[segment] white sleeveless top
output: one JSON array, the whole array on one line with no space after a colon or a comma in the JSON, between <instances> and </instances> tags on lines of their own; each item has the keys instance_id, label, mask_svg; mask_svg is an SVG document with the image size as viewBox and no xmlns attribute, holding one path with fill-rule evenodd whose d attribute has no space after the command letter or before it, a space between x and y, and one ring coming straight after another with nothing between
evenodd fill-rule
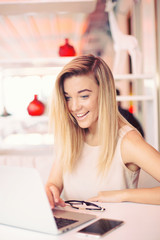
<instances>
[{"instance_id":1,"label":"white sleeveless top","mask_svg":"<svg viewBox=\"0 0 160 240\"><path fill-rule=\"evenodd\" d=\"M63 199L67 200L68 199L86 200L89 198L97 195L99 191L115 190L119 190L129 188L136 188L138 183L139 171L134 172L128 169L123 162L121 155L121 142L124 135L129 131L134 130L127 125L119 130L119 135L117 144L114 156L108 172L104 177L98 175L97 167L99 152L99 146L91 146L85 143L84 142L84 147L81 155L79 159L77 164L72 173L65 173L63 177Z\"/></svg>"}]
</instances>

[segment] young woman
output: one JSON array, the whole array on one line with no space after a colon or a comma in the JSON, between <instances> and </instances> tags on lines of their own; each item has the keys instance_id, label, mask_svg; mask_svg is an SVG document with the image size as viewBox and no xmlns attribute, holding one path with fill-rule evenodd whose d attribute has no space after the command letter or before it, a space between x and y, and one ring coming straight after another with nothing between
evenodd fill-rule
<instances>
[{"instance_id":1,"label":"young woman","mask_svg":"<svg viewBox=\"0 0 160 240\"><path fill-rule=\"evenodd\" d=\"M76 57L65 66L58 76L56 82L51 107L50 123L53 128L55 145L55 157L53 165L46 187L46 192L52 208L56 205L64 206L65 204L63 199L67 200L71 199L110 202L117 202L128 201L153 204L160 204L160 187L148 189L137 189L138 179L141 168L160 182L160 153L151 146L146 143L138 131L124 119L118 111L116 100L116 91L113 76L108 66L101 58L90 55Z\"/></svg>"}]
</instances>

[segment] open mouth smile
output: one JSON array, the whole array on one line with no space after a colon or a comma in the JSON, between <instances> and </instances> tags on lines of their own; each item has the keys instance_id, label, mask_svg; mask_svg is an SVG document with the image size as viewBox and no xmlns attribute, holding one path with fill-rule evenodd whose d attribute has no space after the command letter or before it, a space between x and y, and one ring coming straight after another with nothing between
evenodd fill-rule
<instances>
[{"instance_id":1,"label":"open mouth smile","mask_svg":"<svg viewBox=\"0 0 160 240\"><path fill-rule=\"evenodd\" d=\"M78 119L82 119L86 117L85 116L89 113L89 111L84 114L76 114L76 116Z\"/></svg>"}]
</instances>

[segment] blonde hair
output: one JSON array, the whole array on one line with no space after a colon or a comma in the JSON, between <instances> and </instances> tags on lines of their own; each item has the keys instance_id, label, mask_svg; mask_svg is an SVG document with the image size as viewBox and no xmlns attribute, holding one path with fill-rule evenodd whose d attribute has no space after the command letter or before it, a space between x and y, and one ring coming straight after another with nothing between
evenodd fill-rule
<instances>
[{"instance_id":1,"label":"blonde hair","mask_svg":"<svg viewBox=\"0 0 160 240\"><path fill-rule=\"evenodd\" d=\"M76 121L70 113L69 113L64 95L63 83L65 79L74 76L84 75L88 75L93 74L94 77L99 87L99 115L98 120L99 142L100 147L99 164L99 171L104 173L104 170L108 168L112 160L117 142L118 134L118 128L119 122L124 120L118 112L116 100L116 92L113 75L107 64L101 58L90 55L83 55L75 58L64 67L57 77L54 90L51 104L50 109L50 125L53 129L55 146L56 152L56 157L61 160L63 165L63 169L71 171L75 165L77 160L81 153L84 141L85 130L79 127Z\"/></svg>"}]
</instances>

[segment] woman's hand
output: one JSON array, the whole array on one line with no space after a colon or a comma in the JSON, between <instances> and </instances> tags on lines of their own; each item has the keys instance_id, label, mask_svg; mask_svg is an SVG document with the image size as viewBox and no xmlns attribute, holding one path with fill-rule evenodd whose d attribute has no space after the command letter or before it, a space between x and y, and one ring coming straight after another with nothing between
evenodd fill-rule
<instances>
[{"instance_id":1,"label":"woman's hand","mask_svg":"<svg viewBox=\"0 0 160 240\"><path fill-rule=\"evenodd\" d=\"M122 202L124 201L124 197L125 191L121 190L115 190L113 191L102 191L98 193L98 195L89 199L88 200L88 201L95 202Z\"/></svg>"},{"instance_id":2,"label":"woman's hand","mask_svg":"<svg viewBox=\"0 0 160 240\"><path fill-rule=\"evenodd\" d=\"M58 188L59 187L57 187L53 184L47 184L46 187L46 192L51 208L53 209L54 207L59 205L59 206L63 207L65 206L65 202L60 198L60 192Z\"/></svg>"}]
</instances>

